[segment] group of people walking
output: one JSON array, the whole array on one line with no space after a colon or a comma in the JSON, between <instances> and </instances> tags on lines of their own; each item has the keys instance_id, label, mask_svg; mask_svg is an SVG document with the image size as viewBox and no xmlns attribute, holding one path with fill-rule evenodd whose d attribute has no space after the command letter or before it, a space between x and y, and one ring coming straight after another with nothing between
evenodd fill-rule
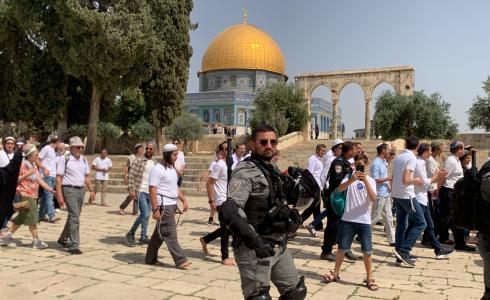
<instances>
[{"instance_id":1,"label":"group of people walking","mask_svg":"<svg viewBox=\"0 0 490 300\"><path fill-rule=\"evenodd\" d=\"M423 233L422 244L434 248L435 259L444 259L453 254L455 250L474 251L466 242L467 232L454 226L451 217L452 201L455 182L463 176L468 151L460 141L454 141L449 145L451 156L441 158L444 149L442 142L422 143L415 137L405 138L406 148L397 156L387 143L381 143L376 147L377 157L370 163L361 143L339 140L335 140L328 151L324 144L317 145L315 153L308 160L306 168L316 181L319 193L314 195L311 205L300 214L291 208L286 189L288 178L276 166L278 140L274 129L263 125L252 132L250 153L246 154L246 144L236 143L231 161L227 161L230 145L225 141L218 145L215 160L210 164L206 187L211 212L209 221L212 225L217 211L220 227L199 239L204 254L208 253L207 244L219 237L223 265L237 265L240 273L243 293L246 299L269 299L270 281L276 285L283 299L305 299L307 290L304 278L299 276L292 257L287 248L287 240L293 238L301 221L313 237L323 226L323 219L327 218L319 259L335 261L335 268L323 276L324 283L339 281L343 260L355 261L361 259L350 250L354 241L359 241L366 271L365 287L375 292L378 288L372 273L372 227L382 220L389 245L395 248L396 264L414 268L418 258L411 254L416 241ZM79 137L71 137L68 152L60 146L55 136L50 136L48 143L40 152L34 144L19 145L15 153L15 138L5 137L0 155L1 169L0 178L2 199L13 196L9 206L2 200L0 212L1 245L13 244L12 236L21 225L28 225L33 238L33 248L42 249L48 246L38 238L37 223L41 217L50 222L59 221L55 213L53 195L61 207L66 207L69 216L57 242L73 254L80 254L80 214L84 204L85 188L90 192L89 204L95 202L96 192L92 186L89 174L91 169L96 172L95 183L97 191L101 191L101 205L107 205L106 198L108 174L113 166L105 148L91 166L82 154L84 145ZM136 246L136 232L140 232L138 244L147 246L145 264L157 263L159 247L165 242L177 268L188 269L191 265L178 241L175 214L187 211L190 205L180 189L186 162L178 148L178 140L163 146L161 162L155 159L156 143L137 144L126 165L124 180L128 187L128 195L120 206L120 214L126 214L125 209L133 202L132 214L139 214L125 236L128 246ZM147 234L150 216L157 222L150 239ZM14 206L19 212L10 228L5 227L12 215ZM233 236L234 259L229 256L229 236ZM38 211L39 186L43 192ZM454 250L445 248L440 244L455 245ZM449 239L449 228L455 241ZM182 211L176 204L182 202Z\"/></svg>"}]
</instances>

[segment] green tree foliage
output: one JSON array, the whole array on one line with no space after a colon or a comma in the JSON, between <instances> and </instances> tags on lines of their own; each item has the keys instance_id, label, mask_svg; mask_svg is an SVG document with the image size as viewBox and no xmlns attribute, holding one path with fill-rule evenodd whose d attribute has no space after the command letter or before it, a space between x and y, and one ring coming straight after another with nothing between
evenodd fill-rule
<instances>
[{"instance_id":1,"label":"green tree foliage","mask_svg":"<svg viewBox=\"0 0 490 300\"><path fill-rule=\"evenodd\" d=\"M150 123L143 117L141 117L141 118L138 122L134 123L131 127L131 136L134 136L141 140L151 140L154 136L155 131L155 127Z\"/></svg>"},{"instance_id":2,"label":"green tree foliage","mask_svg":"<svg viewBox=\"0 0 490 300\"><path fill-rule=\"evenodd\" d=\"M377 97L375 116L375 130L377 134L382 136L385 140L392 140L414 135L420 138L429 139L441 138L450 139L454 137L457 133L457 126L450 115L450 104L444 101L439 93L435 93L428 96L421 91L417 91L411 96L406 96L396 95L388 91Z\"/></svg>"},{"instance_id":3,"label":"green tree foliage","mask_svg":"<svg viewBox=\"0 0 490 300\"><path fill-rule=\"evenodd\" d=\"M296 89L294 85L279 82L268 85L260 91L254 102L255 110L250 120L250 126L254 128L262 124L266 124L272 126L277 132L279 136L281 136L292 132L301 130L306 125L308 118L308 110L307 105L301 92Z\"/></svg>"},{"instance_id":4,"label":"green tree foliage","mask_svg":"<svg viewBox=\"0 0 490 300\"><path fill-rule=\"evenodd\" d=\"M30 29L36 28L33 36L39 45L45 43L47 48L52 52L54 58L62 65L65 72L78 78L85 77L92 83L88 131L87 153L93 153L94 149L101 102L103 98L113 102L115 94L126 87L139 85L151 75L149 66L154 64L155 56L151 54L156 48L162 54L163 41L158 40L154 31L154 22L148 2L143 0L101 1L51 0L40 1L18 0L16 5L19 17L26 20L26 24L30 24Z\"/></svg>"},{"instance_id":5,"label":"green tree foliage","mask_svg":"<svg viewBox=\"0 0 490 300\"><path fill-rule=\"evenodd\" d=\"M468 115L468 124L471 129L482 128L486 131L490 131L490 75L483 83L483 89L486 95L483 97L477 96L474 100L471 108L467 111Z\"/></svg>"},{"instance_id":6,"label":"green tree foliage","mask_svg":"<svg viewBox=\"0 0 490 300\"><path fill-rule=\"evenodd\" d=\"M122 91L120 98L116 102L116 124L126 131L141 119L145 112L145 106L146 108L144 97L140 89L138 88L132 88ZM154 132L151 134L154 135Z\"/></svg>"},{"instance_id":7,"label":"green tree foliage","mask_svg":"<svg viewBox=\"0 0 490 300\"><path fill-rule=\"evenodd\" d=\"M0 108L0 119L10 121L27 123L39 132L43 136L52 131L59 116L60 107L64 107L64 92L66 84L66 79L61 66L52 56L47 49L35 44L30 37L21 27L21 23L15 16L14 6L9 1L0 3L0 99L2 104Z\"/></svg>"},{"instance_id":8,"label":"green tree foliage","mask_svg":"<svg viewBox=\"0 0 490 300\"><path fill-rule=\"evenodd\" d=\"M67 134L68 137L74 136L78 136L82 138L83 138L87 136L87 132L88 130L86 125L74 124L73 124L69 126Z\"/></svg>"},{"instance_id":9,"label":"green tree foliage","mask_svg":"<svg viewBox=\"0 0 490 300\"><path fill-rule=\"evenodd\" d=\"M192 141L199 140L203 138L204 132L203 125L200 119L196 116L189 113L185 112L175 119L171 125L165 128L165 134L168 138L172 139L176 139L184 142L184 149L187 149L187 142Z\"/></svg>"},{"instance_id":10,"label":"green tree foliage","mask_svg":"<svg viewBox=\"0 0 490 300\"><path fill-rule=\"evenodd\" d=\"M155 125L157 129L155 137L158 145L162 135L162 128L170 124L182 111L182 102L185 96L188 78L189 61L192 54L189 31L191 28L190 15L193 5L192 0L173 0L157 1L147 1L154 14L154 22L155 34L154 38L161 41L165 41L165 51L161 48L153 52L156 58L156 63L152 66L150 79L143 84L142 88L147 105L147 118Z\"/></svg>"},{"instance_id":11,"label":"green tree foliage","mask_svg":"<svg viewBox=\"0 0 490 300\"><path fill-rule=\"evenodd\" d=\"M121 136L122 132L120 128L112 123L108 122L98 122L98 128L97 133L99 137L104 137L112 138L116 139Z\"/></svg>"}]
</instances>

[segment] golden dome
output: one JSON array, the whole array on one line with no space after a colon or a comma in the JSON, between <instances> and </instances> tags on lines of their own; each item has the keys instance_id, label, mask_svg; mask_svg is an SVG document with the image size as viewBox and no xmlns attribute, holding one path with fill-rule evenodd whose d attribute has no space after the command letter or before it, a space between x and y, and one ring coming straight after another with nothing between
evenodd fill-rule
<instances>
[{"instance_id":1,"label":"golden dome","mask_svg":"<svg viewBox=\"0 0 490 300\"><path fill-rule=\"evenodd\" d=\"M248 24L237 24L226 29L217 36L214 39L208 47L203 57L201 73L215 70L238 69L255 69L268 71L280 74L287 77L284 58L281 50L277 44L268 34L256 27Z\"/></svg>"}]
</instances>

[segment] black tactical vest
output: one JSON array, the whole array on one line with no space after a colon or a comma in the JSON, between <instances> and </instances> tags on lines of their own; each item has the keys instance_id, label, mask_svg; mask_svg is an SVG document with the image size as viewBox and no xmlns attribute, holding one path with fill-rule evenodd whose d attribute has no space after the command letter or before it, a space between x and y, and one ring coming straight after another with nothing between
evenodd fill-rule
<instances>
[{"instance_id":1,"label":"black tactical vest","mask_svg":"<svg viewBox=\"0 0 490 300\"><path fill-rule=\"evenodd\" d=\"M289 208L287 204L285 187L284 183L286 179L284 175L280 173L270 164L268 164L258 157L253 155L247 160L255 164L264 175L269 185L269 195L265 197L250 197L247 202L244 208L248 221L254 228L258 234L265 235L279 233L286 233L297 230L302 221L296 210Z\"/></svg>"}]
</instances>

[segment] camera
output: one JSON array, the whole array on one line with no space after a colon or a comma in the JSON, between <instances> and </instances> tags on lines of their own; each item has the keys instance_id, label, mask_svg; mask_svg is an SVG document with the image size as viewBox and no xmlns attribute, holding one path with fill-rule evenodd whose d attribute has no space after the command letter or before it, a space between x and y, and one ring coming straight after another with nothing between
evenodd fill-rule
<instances>
[{"instance_id":1,"label":"camera","mask_svg":"<svg viewBox=\"0 0 490 300\"><path fill-rule=\"evenodd\" d=\"M364 169L365 171L364 166L364 165L356 165L356 171L364 173Z\"/></svg>"}]
</instances>

